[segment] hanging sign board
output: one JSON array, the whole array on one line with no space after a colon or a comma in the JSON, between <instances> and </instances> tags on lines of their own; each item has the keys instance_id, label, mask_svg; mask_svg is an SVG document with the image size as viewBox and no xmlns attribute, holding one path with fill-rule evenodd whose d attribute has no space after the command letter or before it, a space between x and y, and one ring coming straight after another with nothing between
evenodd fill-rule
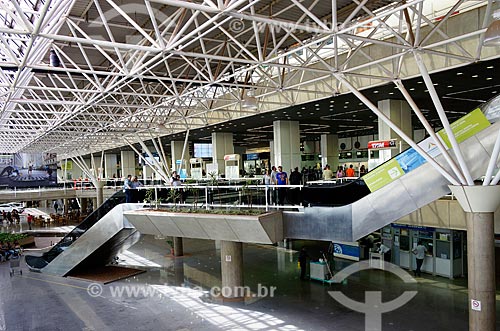
<instances>
[{"instance_id":1,"label":"hanging sign board","mask_svg":"<svg viewBox=\"0 0 500 331\"><path fill-rule=\"evenodd\" d=\"M375 150L380 149L395 148L397 147L397 143L396 139L392 139L390 140L372 141L368 142L368 149Z\"/></svg>"},{"instance_id":2,"label":"hanging sign board","mask_svg":"<svg viewBox=\"0 0 500 331\"><path fill-rule=\"evenodd\" d=\"M368 173L362 177L371 192L373 192L390 183L400 177L404 174L404 172L396 159L391 159Z\"/></svg>"}]
</instances>

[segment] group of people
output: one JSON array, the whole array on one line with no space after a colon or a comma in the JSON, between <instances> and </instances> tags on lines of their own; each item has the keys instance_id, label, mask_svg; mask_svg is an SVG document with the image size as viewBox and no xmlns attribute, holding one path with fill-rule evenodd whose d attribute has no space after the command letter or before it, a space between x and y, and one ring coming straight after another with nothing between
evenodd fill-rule
<instances>
[{"instance_id":1,"label":"group of people","mask_svg":"<svg viewBox=\"0 0 500 331\"><path fill-rule=\"evenodd\" d=\"M126 197L126 203L137 203L138 201L137 196L138 195L134 194L136 189L141 186L143 186L143 184L138 180L137 176L128 175L124 182L123 190L124 190Z\"/></svg>"},{"instance_id":2,"label":"group of people","mask_svg":"<svg viewBox=\"0 0 500 331\"><path fill-rule=\"evenodd\" d=\"M334 174L329 165L326 165L323 171L323 179L326 180L332 180L335 176L336 178L351 177L357 177L356 172L353 165L351 163L349 167L340 166L337 167L337 170L335 174ZM361 177L366 174L366 170L365 165L361 165L359 169L359 177Z\"/></svg>"},{"instance_id":3,"label":"group of people","mask_svg":"<svg viewBox=\"0 0 500 331\"><path fill-rule=\"evenodd\" d=\"M271 170L267 170L263 178L264 182L264 185L303 185L303 176L299 171L297 167L290 173L290 177L287 172L283 170L283 166L277 166L279 167L272 166ZM300 203L301 199L300 194L300 190L293 188L289 190L285 186L276 190L268 190L267 200L272 204L280 205L284 205L286 197L288 198L288 202L293 205Z\"/></svg>"},{"instance_id":4,"label":"group of people","mask_svg":"<svg viewBox=\"0 0 500 331\"><path fill-rule=\"evenodd\" d=\"M5 221L11 225L12 225L15 223L20 223L20 216L17 210L15 209L11 211L13 212L8 211L10 212L3 211L2 214L2 220Z\"/></svg>"},{"instance_id":5,"label":"group of people","mask_svg":"<svg viewBox=\"0 0 500 331\"><path fill-rule=\"evenodd\" d=\"M8 261L12 256L17 256L21 253L21 248L19 243L16 239L14 242L6 242L0 241L0 260L4 260Z\"/></svg>"}]
</instances>

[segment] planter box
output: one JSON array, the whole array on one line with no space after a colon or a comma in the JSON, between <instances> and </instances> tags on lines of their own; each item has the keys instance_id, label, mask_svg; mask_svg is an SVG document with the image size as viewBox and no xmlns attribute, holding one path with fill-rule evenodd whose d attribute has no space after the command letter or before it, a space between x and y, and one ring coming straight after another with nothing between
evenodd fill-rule
<instances>
[{"instance_id":1,"label":"planter box","mask_svg":"<svg viewBox=\"0 0 500 331\"><path fill-rule=\"evenodd\" d=\"M35 244L35 240L34 236L29 236L25 238L19 240L19 243L21 247L25 247L34 246Z\"/></svg>"},{"instance_id":2,"label":"planter box","mask_svg":"<svg viewBox=\"0 0 500 331\"><path fill-rule=\"evenodd\" d=\"M149 234L163 236L168 236L231 241L265 244L272 244L277 242L283 240L283 226L282 213L278 211L271 212L258 215L237 215L190 213L172 212L147 209L149 210L136 210L127 212L124 214L127 220L131 223L143 234Z\"/></svg>"}]
</instances>

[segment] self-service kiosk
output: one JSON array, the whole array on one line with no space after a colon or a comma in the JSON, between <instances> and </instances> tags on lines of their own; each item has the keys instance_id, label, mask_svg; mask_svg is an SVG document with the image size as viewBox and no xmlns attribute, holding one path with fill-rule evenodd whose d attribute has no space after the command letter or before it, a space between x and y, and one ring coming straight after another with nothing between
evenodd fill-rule
<instances>
[{"instance_id":1,"label":"self-service kiosk","mask_svg":"<svg viewBox=\"0 0 500 331\"><path fill-rule=\"evenodd\" d=\"M190 161L190 166L191 178L194 179L202 179L203 175L203 167L204 163L202 158L191 158Z\"/></svg>"},{"instance_id":2,"label":"self-service kiosk","mask_svg":"<svg viewBox=\"0 0 500 331\"><path fill-rule=\"evenodd\" d=\"M225 178L228 179L235 179L239 178L239 171L240 155L236 154L230 154L224 156L225 166Z\"/></svg>"}]
</instances>

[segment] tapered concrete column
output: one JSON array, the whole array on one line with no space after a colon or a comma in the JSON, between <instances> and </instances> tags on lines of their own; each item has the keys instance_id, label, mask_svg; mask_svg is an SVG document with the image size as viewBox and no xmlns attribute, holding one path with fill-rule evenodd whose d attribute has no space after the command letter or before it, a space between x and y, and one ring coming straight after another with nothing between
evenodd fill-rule
<instances>
[{"instance_id":1,"label":"tapered concrete column","mask_svg":"<svg viewBox=\"0 0 500 331\"><path fill-rule=\"evenodd\" d=\"M135 175L135 170L136 164L135 153L132 151L121 151L121 176L126 178L129 175Z\"/></svg>"},{"instance_id":2,"label":"tapered concrete column","mask_svg":"<svg viewBox=\"0 0 500 331\"><path fill-rule=\"evenodd\" d=\"M238 298L244 296L243 285L243 265L242 244L241 242L221 241L221 264L222 282L221 295L227 298Z\"/></svg>"},{"instance_id":3,"label":"tapered concrete column","mask_svg":"<svg viewBox=\"0 0 500 331\"><path fill-rule=\"evenodd\" d=\"M290 169L297 167L301 168L300 136L299 126L299 122L295 121L273 121L274 140L274 161L276 162L276 166L283 166L283 170L290 175Z\"/></svg>"},{"instance_id":4,"label":"tapered concrete column","mask_svg":"<svg viewBox=\"0 0 500 331\"><path fill-rule=\"evenodd\" d=\"M98 203L97 198L92 198L93 209L94 211L97 210L98 206L99 207Z\"/></svg>"},{"instance_id":5,"label":"tapered concrete column","mask_svg":"<svg viewBox=\"0 0 500 331\"><path fill-rule=\"evenodd\" d=\"M112 178L114 174L116 176L118 171L117 166L117 155L115 154L105 154L104 159L104 174L105 178Z\"/></svg>"},{"instance_id":6,"label":"tapered concrete column","mask_svg":"<svg viewBox=\"0 0 500 331\"><path fill-rule=\"evenodd\" d=\"M495 255L494 232L494 212L500 203L500 186L449 186L453 194L454 194L467 215L467 242L468 260L469 330L494 331L496 323L496 301L495 278Z\"/></svg>"},{"instance_id":7,"label":"tapered concrete column","mask_svg":"<svg viewBox=\"0 0 500 331\"><path fill-rule=\"evenodd\" d=\"M105 183L103 181L99 181L95 183L94 183L96 190L96 198L97 208L102 205L103 201L104 203L103 192L103 188Z\"/></svg>"},{"instance_id":8,"label":"tapered concrete column","mask_svg":"<svg viewBox=\"0 0 500 331\"><path fill-rule=\"evenodd\" d=\"M171 141L171 163L172 171L177 171L179 167L176 163L177 160L181 160L183 152L183 150L185 142L183 141ZM186 170L187 173L189 173L189 160L190 158L188 145L186 145L186 150L184 151L184 155L182 168Z\"/></svg>"},{"instance_id":9,"label":"tapered concrete column","mask_svg":"<svg viewBox=\"0 0 500 331\"><path fill-rule=\"evenodd\" d=\"M174 251L173 255L177 257L178 256L183 256L183 242L182 237L173 237L173 245Z\"/></svg>"},{"instance_id":10,"label":"tapered concrete column","mask_svg":"<svg viewBox=\"0 0 500 331\"><path fill-rule=\"evenodd\" d=\"M411 108L407 102L402 100L397 100L387 99L378 101L378 108L395 124L407 135L412 138L413 134L413 130L411 117L412 113ZM402 142L402 151L409 147L384 121L378 121L378 139L381 140L398 139L398 142ZM384 160L392 158L399 153L399 148L395 149L381 150L379 153L389 154L384 157Z\"/></svg>"},{"instance_id":11,"label":"tapered concrete column","mask_svg":"<svg viewBox=\"0 0 500 331\"><path fill-rule=\"evenodd\" d=\"M234 154L233 133L229 132L212 132L212 142L213 162L217 164L219 174L225 174L225 164L224 157L225 155Z\"/></svg>"},{"instance_id":12,"label":"tapered concrete column","mask_svg":"<svg viewBox=\"0 0 500 331\"><path fill-rule=\"evenodd\" d=\"M87 210L88 206L88 199L86 198L81 198L81 210L82 214L85 214ZM67 199L66 200L67 202ZM69 205L68 206L69 208Z\"/></svg>"},{"instance_id":13,"label":"tapered concrete column","mask_svg":"<svg viewBox=\"0 0 500 331\"><path fill-rule=\"evenodd\" d=\"M334 134L321 134L321 146L320 144L321 151L321 155L322 169L328 164L334 173L339 164L339 148L338 135Z\"/></svg>"}]
</instances>

